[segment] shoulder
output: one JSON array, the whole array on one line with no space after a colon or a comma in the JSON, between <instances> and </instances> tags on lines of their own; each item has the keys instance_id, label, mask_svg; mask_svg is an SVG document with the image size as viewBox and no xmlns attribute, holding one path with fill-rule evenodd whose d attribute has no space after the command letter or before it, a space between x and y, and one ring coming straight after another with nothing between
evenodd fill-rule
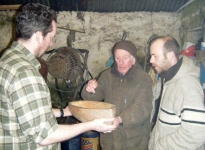
<instances>
[{"instance_id":1,"label":"shoulder","mask_svg":"<svg viewBox=\"0 0 205 150\"><path fill-rule=\"evenodd\" d=\"M152 82L151 78L148 73L141 68L141 66L137 66L135 73L136 77L137 78L142 81L144 82L148 82L148 83L152 84Z\"/></svg>"},{"instance_id":2,"label":"shoulder","mask_svg":"<svg viewBox=\"0 0 205 150\"><path fill-rule=\"evenodd\" d=\"M99 77L106 77L111 76L112 72L111 74L111 68L108 68L104 70L99 74Z\"/></svg>"},{"instance_id":3,"label":"shoulder","mask_svg":"<svg viewBox=\"0 0 205 150\"><path fill-rule=\"evenodd\" d=\"M21 72L25 71L27 69L29 70L34 69L34 68L29 60L26 59L25 56L24 56L20 53L17 52L19 51L10 52L12 51L7 51L3 56L1 60L2 63L6 65L12 67L10 68L17 70L15 71Z\"/></svg>"}]
</instances>

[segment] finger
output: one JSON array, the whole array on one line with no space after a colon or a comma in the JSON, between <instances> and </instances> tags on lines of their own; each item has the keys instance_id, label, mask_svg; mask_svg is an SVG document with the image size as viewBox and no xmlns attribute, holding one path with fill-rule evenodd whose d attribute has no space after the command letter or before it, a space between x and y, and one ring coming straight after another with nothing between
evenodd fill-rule
<instances>
[{"instance_id":1,"label":"finger","mask_svg":"<svg viewBox=\"0 0 205 150\"><path fill-rule=\"evenodd\" d=\"M91 92L92 94L92 89L88 86L87 85L86 90L87 92Z\"/></svg>"},{"instance_id":2,"label":"finger","mask_svg":"<svg viewBox=\"0 0 205 150\"><path fill-rule=\"evenodd\" d=\"M104 120L109 121L114 121L115 118L104 118Z\"/></svg>"},{"instance_id":3,"label":"finger","mask_svg":"<svg viewBox=\"0 0 205 150\"><path fill-rule=\"evenodd\" d=\"M111 131L102 132L104 133L104 134L113 132Z\"/></svg>"},{"instance_id":4,"label":"finger","mask_svg":"<svg viewBox=\"0 0 205 150\"><path fill-rule=\"evenodd\" d=\"M97 88L96 87L95 84L90 84L90 88L93 89Z\"/></svg>"},{"instance_id":5,"label":"finger","mask_svg":"<svg viewBox=\"0 0 205 150\"><path fill-rule=\"evenodd\" d=\"M86 87L86 91L89 92L94 93L95 91L92 85L90 84L89 83Z\"/></svg>"},{"instance_id":6,"label":"finger","mask_svg":"<svg viewBox=\"0 0 205 150\"><path fill-rule=\"evenodd\" d=\"M95 93L95 90L92 88L90 88L88 92L93 93Z\"/></svg>"}]
</instances>

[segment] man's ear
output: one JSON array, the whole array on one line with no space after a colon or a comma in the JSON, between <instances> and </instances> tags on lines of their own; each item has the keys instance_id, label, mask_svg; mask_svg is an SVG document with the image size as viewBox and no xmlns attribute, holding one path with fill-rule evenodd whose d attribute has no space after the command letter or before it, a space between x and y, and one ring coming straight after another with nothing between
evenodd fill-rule
<instances>
[{"instance_id":1,"label":"man's ear","mask_svg":"<svg viewBox=\"0 0 205 150\"><path fill-rule=\"evenodd\" d=\"M43 36L42 32L38 31L36 33L35 31L36 36L36 40L39 45L43 40Z\"/></svg>"},{"instance_id":2,"label":"man's ear","mask_svg":"<svg viewBox=\"0 0 205 150\"><path fill-rule=\"evenodd\" d=\"M132 61L133 66L136 62L136 58L133 57L132 60Z\"/></svg>"},{"instance_id":3,"label":"man's ear","mask_svg":"<svg viewBox=\"0 0 205 150\"><path fill-rule=\"evenodd\" d=\"M175 55L173 51L171 51L166 54L167 55L167 59L170 60L171 60L176 57L175 56Z\"/></svg>"}]
</instances>

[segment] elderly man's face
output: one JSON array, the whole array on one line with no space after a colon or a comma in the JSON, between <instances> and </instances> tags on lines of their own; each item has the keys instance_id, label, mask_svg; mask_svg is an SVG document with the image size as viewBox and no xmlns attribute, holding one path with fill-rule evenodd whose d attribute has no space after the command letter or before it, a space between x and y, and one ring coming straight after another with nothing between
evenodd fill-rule
<instances>
[{"instance_id":1,"label":"elderly man's face","mask_svg":"<svg viewBox=\"0 0 205 150\"><path fill-rule=\"evenodd\" d=\"M135 65L135 59L130 53L125 50L121 49L117 49L115 52L115 59L117 66L118 71L123 75L125 75L130 68L131 68L134 63Z\"/></svg>"}]
</instances>

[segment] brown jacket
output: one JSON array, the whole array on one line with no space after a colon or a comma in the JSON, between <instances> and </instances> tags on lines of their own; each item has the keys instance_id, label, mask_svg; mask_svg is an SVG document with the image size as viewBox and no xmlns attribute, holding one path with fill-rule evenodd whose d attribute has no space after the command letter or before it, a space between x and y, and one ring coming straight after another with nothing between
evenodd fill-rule
<instances>
[{"instance_id":1,"label":"brown jacket","mask_svg":"<svg viewBox=\"0 0 205 150\"><path fill-rule=\"evenodd\" d=\"M98 80L98 86L96 89L96 93L92 94L88 93L85 89L85 85L81 93L83 98L83 99L90 100L94 100L98 101L103 100L106 102L116 105L116 115L119 115L122 119L123 125L118 127L116 130L111 133L105 134L101 134L100 139L100 143L103 150L146 150L148 143L150 131L150 126L149 119L152 108L152 82L149 76L139 65L135 65L128 71L126 75L122 77L116 69L116 65L112 66L114 67L108 69L102 73Z\"/></svg>"}]
</instances>

